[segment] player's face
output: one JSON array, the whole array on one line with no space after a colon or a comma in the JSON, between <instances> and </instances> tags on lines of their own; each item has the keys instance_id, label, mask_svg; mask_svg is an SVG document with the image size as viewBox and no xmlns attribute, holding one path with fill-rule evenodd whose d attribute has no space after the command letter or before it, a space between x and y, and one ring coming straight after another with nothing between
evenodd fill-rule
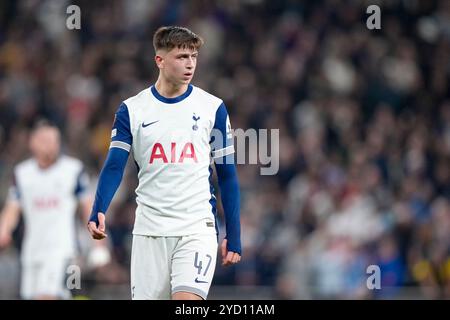
<instances>
[{"instance_id":1,"label":"player's face","mask_svg":"<svg viewBox=\"0 0 450 320\"><path fill-rule=\"evenodd\" d=\"M157 62L163 76L170 82L176 85L186 85L190 83L194 74L197 62L198 51L194 49L186 48L175 48L167 52L163 52L159 55L160 59L159 64L157 57Z\"/></svg>"},{"instance_id":2,"label":"player's face","mask_svg":"<svg viewBox=\"0 0 450 320\"><path fill-rule=\"evenodd\" d=\"M43 127L34 132L31 137L30 142L30 148L33 155L37 161L40 167L45 168L49 166L54 163L60 151L60 134L56 128L48 127Z\"/></svg>"}]
</instances>

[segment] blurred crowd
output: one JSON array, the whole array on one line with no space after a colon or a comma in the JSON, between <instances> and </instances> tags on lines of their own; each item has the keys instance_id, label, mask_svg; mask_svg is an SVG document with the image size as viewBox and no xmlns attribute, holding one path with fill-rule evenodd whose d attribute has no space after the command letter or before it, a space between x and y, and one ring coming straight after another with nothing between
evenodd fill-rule
<instances>
[{"instance_id":1,"label":"blurred crowd","mask_svg":"<svg viewBox=\"0 0 450 320\"><path fill-rule=\"evenodd\" d=\"M420 1L297 1L227 0L209 1L117 0L107 1L23 0L0 2L0 205L5 201L13 166L28 156L27 139L30 127L40 117L49 118L63 130L64 152L82 160L91 176L93 189L109 147L111 124L120 102L154 83L157 77L151 38L158 26L173 24L187 26L205 39L205 46L201 49L194 84L222 98L227 106L233 128L279 129L280 169L275 176L261 176L259 165L239 165L243 254L242 263L232 268L217 268L213 285L266 286L273 288L273 297L281 299L306 299L399 298L413 292L414 297L437 299L450 297L450 0ZM134 219L135 167L130 159L125 177L108 213L107 224L113 258L110 264L90 276L88 289L100 284L128 284L131 235ZM81 30L66 29L66 7L76 3L81 9ZM379 4L381 9L381 30L369 30L366 26L368 4ZM369 290L367 286L371 265L380 267L381 289Z\"/></svg>"}]
</instances>

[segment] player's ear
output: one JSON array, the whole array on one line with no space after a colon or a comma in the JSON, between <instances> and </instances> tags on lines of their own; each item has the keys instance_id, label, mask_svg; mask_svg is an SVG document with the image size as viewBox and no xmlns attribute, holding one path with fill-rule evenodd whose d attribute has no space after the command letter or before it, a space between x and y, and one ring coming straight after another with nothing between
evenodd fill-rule
<instances>
[{"instance_id":1,"label":"player's ear","mask_svg":"<svg viewBox=\"0 0 450 320\"><path fill-rule=\"evenodd\" d=\"M159 69L163 68L164 64L164 59L162 55L157 54L156 56L155 54L155 62Z\"/></svg>"}]
</instances>

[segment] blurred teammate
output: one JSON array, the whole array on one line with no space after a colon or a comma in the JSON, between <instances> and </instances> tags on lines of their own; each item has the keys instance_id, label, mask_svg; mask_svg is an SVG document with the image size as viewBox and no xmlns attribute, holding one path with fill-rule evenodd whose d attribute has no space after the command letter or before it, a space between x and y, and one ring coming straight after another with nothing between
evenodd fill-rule
<instances>
[{"instance_id":1,"label":"blurred teammate","mask_svg":"<svg viewBox=\"0 0 450 320\"><path fill-rule=\"evenodd\" d=\"M54 126L45 122L40 122L32 131L29 144L33 157L17 165L14 170L14 181L0 219L0 249L10 245L12 233L16 227L19 220L20 212L23 213L25 230L21 254L22 269L20 294L23 299L66 299L70 297L70 292L66 287L65 279L67 267L75 256L76 250L75 217L78 201L81 203L87 221L92 203L92 199L87 192L88 184L88 176L83 170L83 165L79 160L60 154L60 131Z\"/></svg>"},{"instance_id":2,"label":"blurred teammate","mask_svg":"<svg viewBox=\"0 0 450 320\"><path fill-rule=\"evenodd\" d=\"M131 295L133 299L207 299L216 264L218 232L216 217L216 201L211 183L212 169L210 160L214 158L226 221L226 237L221 245L222 265L231 265L239 262L241 253L239 207L239 189L233 155L234 149L230 123L226 108L222 100L190 84L196 68L198 51L204 42L201 38L186 28L176 27L162 27L154 33L153 44L156 52L155 61L159 69L159 77L155 84L123 102L118 109L113 126L110 149L99 179L95 202L88 228L95 239L105 238L105 213L120 183L130 151L138 167L137 207L134 227L131 263Z\"/></svg>"}]
</instances>

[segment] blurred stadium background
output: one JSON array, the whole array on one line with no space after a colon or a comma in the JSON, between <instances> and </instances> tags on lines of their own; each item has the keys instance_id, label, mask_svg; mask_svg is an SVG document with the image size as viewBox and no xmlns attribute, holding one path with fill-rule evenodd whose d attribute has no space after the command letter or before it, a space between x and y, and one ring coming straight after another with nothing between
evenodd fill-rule
<instances>
[{"instance_id":1,"label":"blurred stadium background","mask_svg":"<svg viewBox=\"0 0 450 320\"><path fill-rule=\"evenodd\" d=\"M188 26L205 38L194 84L223 98L228 107L233 128L280 129L280 170L276 176L259 176L259 165L240 165L243 260L238 266L226 269L218 266L209 299L361 299L449 299L450 293L450 0L320 1L272 1L250 0L192 1L133 0L129 1L1 0L0 5L0 206L5 202L13 165L28 156L27 137L31 126L38 117L48 117L63 130L63 151L84 161L92 180L93 191L108 148L114 113L121 101L156 81L157 71L153 61L152 35L158 26L173 24ZM126 176L109 211L107 222L112 259L108 265L98 270L82 269L82 289L73 291L75 295L96 299L129 299L129 261L134 208L135 169L130 161ZM18 298L19 268L18 255L23 228L22 224L16 231L14 247L0 253L0 299ZM66 7L76 3L81 9L81 30L67 30L66 25ZM381 30L368 30L366 9L372 3L381 7ZM368 290L366 268L373 263L381 268L381 290ZM80 223L81 266L85 261L82 248L88 233Z\"/></svg>"}]
</instances>

